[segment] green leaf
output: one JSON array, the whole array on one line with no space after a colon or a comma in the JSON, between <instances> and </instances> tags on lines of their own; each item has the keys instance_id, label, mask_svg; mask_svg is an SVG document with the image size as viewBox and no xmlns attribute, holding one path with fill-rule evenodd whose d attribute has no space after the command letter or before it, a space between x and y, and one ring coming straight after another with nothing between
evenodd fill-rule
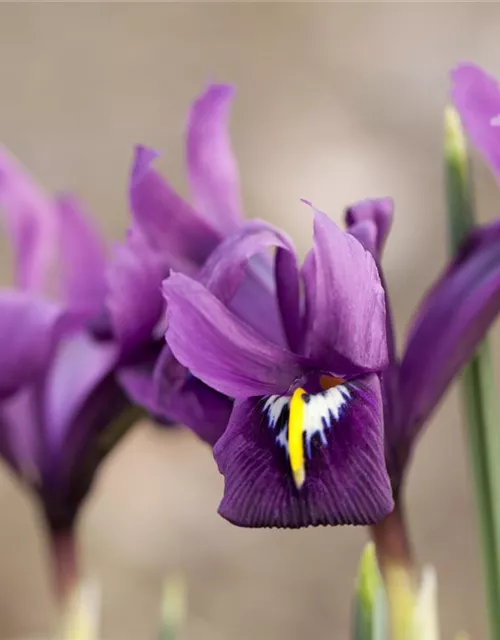
<instances>
[{"instance_id":1,"label":"green leaf","mask_svg":"<svg viewBox=\"0 0 500 640\"><path fill-rule=\"evenodd\" d=\"M374 543L368 543L365 547L361 557L353 604L352 635L351 640L388 640L387 625L387 606L385 592L377 563Z\"/></svg>"},{"instance_id":2,"label":"green leaf","mask_svg":"<svg viewBox=\"0 0 500 640\"><path fill-rule=\"evenodd\" d=\"M182 576L174 575L165 580L163 588L161 611L161 626L159 640L175 640L184 624L187 611L187 593L186 584Z\"/></svg>"}]
</instances>

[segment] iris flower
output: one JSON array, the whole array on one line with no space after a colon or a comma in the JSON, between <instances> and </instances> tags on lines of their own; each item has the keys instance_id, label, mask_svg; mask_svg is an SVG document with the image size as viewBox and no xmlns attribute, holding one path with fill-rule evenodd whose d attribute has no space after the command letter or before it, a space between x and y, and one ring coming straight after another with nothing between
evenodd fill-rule
<instances>
[{"instance_id":1,"label":"iris flower","mask_svg":"<svg viewBox=\"0 0 500 640\"><path fill-rule=\"evenodd\" d=\"M37 496L55 546L56 555L61 562L58 588L63 592L74 577L72 532L81 502L87 493L99 463L117 437L115 420L129 404L113 374L118 355L115 346L97 343L85 330L86 322L102 308L105 292L105 258L101 244L76 202L66 197L49 198L5 150L0 150L0 204L13 249L17 288L0 290L0 317L2 345L0 359L0 453L18 477L32 489Z\"/></svg>"},{"instance_id":2,"label":"iris flower","mask_svg":"<svg viewBox=\"0 0 500 640\"><path fill-rule=\"evenodd\" d=\"M119 345L121 354L119 378L130 397L161 422L186 424L195 430L202 439L213 445L225 429L232 407L232 399L204 384L178 362L164 341L164 299L161 292L161 282L172 269L203 281L211 270L210 264L224 249L226 239L239 232L242 219L237 168L232 152L228 130L228 120L234 92L229 85L211 84L193 103L187 118L186 160L188 180L192 196L192 205L184 200L151 165L159 154L144 146L137 147L130 177L129 200L133 221L125 243L118 247L109 269L106 317L95 324L95 332ZM235 312L267 335L277 335L281 330L277 318L277 308L266 265L256 258L237 276L242 282L230 304ZM219 291L219 295L228 297L228 291Z\"/></svg>"},{"instance_id":3,"label":"iris flower","mask_svg":"<svg viewBox=\"0 0 500 640\"><path fill-rule=\"evenodd\" d=\"M166 341L177 359L206 384L237 399L227 428L213 450L226 485L219 513L240 526L296 527L311 524L376 523L391 511L392 501L386 482L386 468L396 504L399 508L401 488L416 440L453 379L472 355L500 309L500 225L497 221L473 231L421 301L408 330L402 356L397 353L389 300L381 264L383 249L392 224L393 204L389 198L362 201L346 210L347 234L342 233L322 213L315 212L315 244L298 275L291 244L276 240L276 294L287 343L269 340L240 320L204 284L175 273L163 285L168 304ZM462 92L472 84L470 66L456 75L454 94L458 109L479 99ZM496 101L487 114L488 125L500 112L500 94L495 83ZM218 271L230 272L236 263L228 255L219 257ZM495 148L484 134L482 152L495 159ZM478 139L480 126L463 113L465 123ZM265 242L253 249L261 251L271 243ZM386 314L380 295L386 299ZM379 443L384 432L384 447ZM491 103L491 79L488 88Z\"/></svg>"},{"instance_id":4,"label":"iris flower","mask_svg":"<svg viewBox=\"0 0 500 640\"><path fill-rule=\"evenodd\" d=\"M299 272L293 246L283 234L262 222L253 221L241 228L240 238L231 238L212 265L205 283L176 272L163 283L167 304L167 343L178 360L196 377L236 401L227 427L213 451L226 484L219 513L231 522L246 527L299 527L324 524L366 524L378 521L390 512L393 506L390 486L384 463L382 403L380 376L387 364L386 324L384 294L373 258L354 236L341 231L326 215L314 209L314 244ZM276 294L283 337L269 337L237 316L215 290L235 291L235 274L242 271L248 257L261 254L274 245L277 249L275 257Z\"/></svg>"}]
</instances>

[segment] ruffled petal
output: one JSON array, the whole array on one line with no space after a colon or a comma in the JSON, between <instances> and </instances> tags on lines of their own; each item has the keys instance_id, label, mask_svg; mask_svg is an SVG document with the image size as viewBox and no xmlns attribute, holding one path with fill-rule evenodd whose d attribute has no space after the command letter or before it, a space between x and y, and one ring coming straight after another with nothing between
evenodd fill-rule
<instances>
[{"instance_id":1,"label":"ruffled petal","mask_svg":"<svg viewBox=\"0 0 500 640\"><path fill-rule=\"evenodd\" d=\"M468 136L473 144L483 156L498 180L500 180L500 87L496 79L488 74L479 67L471 63L464 63L455 68L451 74L452 83L451 96Z\"/></svg>"},{"instance_id":2,"label":"ruffled petal","mask_svg":"<svg viewBox=\"0 0 500 640\"><path fill-rule=\"evenodd\" d=\"M34 291L40 291L45 287L55 252L57 237L57 214L53 203L21 166L5 149L0 147L0 209L5 213L5 223L13 249L15 265L15 279L17 287Z\"/></svg>"},{"instance_id":3,"label":"ruffled petal","mask_svg":"<svg viewBox=\"0 0 500 640\"><path fill-rule=\"evenodd\" d=\"M285 391L300 372L298 358L287 350L266 340L248 325L240 320L201 284L181 274L174 274L164 282L164 292L167 302L167 342L176 358L196 376L213 388L231 397L245 397Z\"/></svg>"},{"instance_id":4,"label":"ruffled petal","mask_svg":"<svg viewBox=\"0 0 500 640\"><path fill-rule=\"evenodd\" d=\"M500 255L497 244L479 243L476 250L472 249L466 258L459 256L458 261L447 270L424 299L410 327L400 371L400 400L404 413L401 417L399 429L387 434L393 446L404 446L411 442L439 402L451 381L473 354L500 310Z\"/></svg>"},{"instance_id":5,"label":"ruffled petal","mask_svg":"<svg viewBox=\"0 0 500 640\"><path fill-rule=\"evenodd\" d=\"M358 239L374 256L376 260L380 260L384 246L392 225L394 204L392 198L380 198L376 199L367 199L359 202L347 208L345 216L348 231ZM368 226L361 223L372 222L375 226L376 232L374 246L373 245L373 230Z\"/></svg>"},{"instance_id":6,"label":"ruffled petal","mask_svg":"<svg viewBox=\"0 0 500 640\"><path fill-rule=\"evenodd\" d=\"M167 265L185 272L192 272L201 266L221 239L221 235L214 228L174 191L164 179L150 165L157 153L145 147L139 145L136 149L129 190L130 203L135 223L152 247L160 251Z\"/></svg>"},{"instance_id":7,"label":"ruffled petal","mask_svg":"<svg viewBox=\"0 0 500 640\"><path fill-rule=\"evenodd\" d=\"M228 427L214 449L214 455L225 480L224 495L218 512L225 518L238 526L293 528L322 525L357 524L372 524L386 516L393 508L392 493L384 462L382 408L380 385L377 376L371 375L359 380L342 391L337 390L336 404L322 410L321 400L316 403L317 424L308 424L309 432L303 441L310 447L305 462L305 480L299 490L292 474L286 438L289 428L286 404L279 401L272 405L273 398L249 399L236 402Z\"/></svg>"},{"instance_id":8,"label":"ruffled petal","mask_svg":"<svg viewBox=\"0 0 500 640\"><path fill-rule=\"evenodd\" d=\"M129 232L125 243L117 247L108 271L108 293L106 304L109 313L114 336L124 353L129 353L140 347L149 340L163 312L164 302L161 290L161 285L165 272L162 261L136 229L132 228Z\"/></svg>"},{"instance_id":9,"label":"ruffled petal","mask_svg":"<svg viewBox=\"0 0 500 640\"><path fill-rule=\"evenodd\" d=\"M374 259L353 236L342 231L322 212L315 210L314 231L314 283L310 282L312 271L306 274L305 286L314 290L306 295L310 301L314 301L314 308L308 312L312 324L308 341L311 356L317 365L339 373L380 372L388 365L385 306L385 295ZM340 360L348 361L353 368L350 372L338 370Z\"/></svg>"},{"instance_id":10,"label":"ruffled petal","mask_svg":"<svg viewBox=\"0 0 500 640\"><path fill-rule=\"evenodd\" d=\"M205 216L221 232L228 233L235 229L242 221L238 171L232 150L228 128L228 122L234 91L230 85L210 84L206 90L194 103L189 113L187 133L187 170L195 208Z\"/></svg>"},{"instance_id":11,"label":"ruffled petal","mask_svg":"<svg viewBox=\"0 0 500 640\"><path fill-rule=\"evenodd\" d=\"M74 199L68 196L61 196L56 201L56 205L59 216L59 248L60 262L59 277L63 302L69 310L88 318L102 311L106 293L106 255L104 245L100 237L79 205Z\"/></svg>"},{"instance_id":12,"label":"ruffled petal","mask_svg":"<svg viewBox=\"0 0 500 640\"><path fill-rule=\"evenodd\" d=\"M33 298L23 292L9 290L0 293L0 335L3 342L0 352L0 398L5 397L15 392L22 386L31 382L41 374L46 367L52 355L59 333L62 328L63 310L58 306L40 299Z\"/></svg>"}]
</instances>

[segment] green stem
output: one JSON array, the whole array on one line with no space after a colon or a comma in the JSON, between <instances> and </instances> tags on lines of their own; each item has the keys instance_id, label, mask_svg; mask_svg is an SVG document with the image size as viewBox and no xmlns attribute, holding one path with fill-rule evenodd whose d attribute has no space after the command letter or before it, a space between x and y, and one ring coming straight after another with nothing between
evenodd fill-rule
<instances>
[{"instance_id":1,"label":"green stem","mask_svg":"<svg viewBox=\"0 0 500 640\"><path fill-rule=\"evenodd\" d=\"M476 354L463 372L462 385L467 417L468 450L474 479L475 494L483 559L483 567L491 640L500 640L500 494L500 450L493 384L493 375L488 346L486 342L481 345ZM458 115L450 108L446 113L445 124L445 164L449 236L451 254L455 253L468 232L475 225L472 189L466 145Z\"/></svg>"}]
</instances>

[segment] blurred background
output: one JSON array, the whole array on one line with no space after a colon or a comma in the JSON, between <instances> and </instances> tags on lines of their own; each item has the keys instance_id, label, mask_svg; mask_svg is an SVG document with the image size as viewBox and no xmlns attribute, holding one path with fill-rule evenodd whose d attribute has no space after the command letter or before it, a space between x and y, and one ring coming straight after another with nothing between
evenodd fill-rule
<instances>
[{"instance_id":1,"label":"blurred background","mask_svg":"<svg viewBox=\"0 0 500 640\"><path fill-rule=\"evenodd\" d=\"M474 60L500 76L499 5L485 3L231 4L118 4L0 4L0 139L48 189L76 191L109 239L120 239L127 225L126 184L133 144L143 142L163 151L160 167L184 194L183 129L187 107L209 78L238 85L231 131L241 171L246 214L280 224L292 235L302 255L310 243L311 219L300 198L309 198L339 222L344 206L363 197L393 195L398 213L384 258L401 343L416 303L444 265L446 257L441 158L442 110L447 100L448 70L460 60ZM161 584L165 574L182 571L188 579L189 615L184 635L186 640L340 640L348 637L349 605L357 563L367 533L361 529L321 529L292 532L237 530L216 515L222 484L209 450L184 430L166 432L142 423L111 455L84 510L80 528L86 574L99 578L104 588L103 635L107 640L147 640L155 638ZM407 489L410 524L419 560L437 565L443 638L464 627L478 640L484 636L476 531L458 398L453 390L434 417L417 450ZM53 612L43 534L32 500L2 467L0 480L0 638L27 638L47 631ZM481 217L488 220L500 211L500 197L488 171L476 162ZM10 270L6 254L1 259L2 281L7 284Z\"/></svg>"}]
</instances>

